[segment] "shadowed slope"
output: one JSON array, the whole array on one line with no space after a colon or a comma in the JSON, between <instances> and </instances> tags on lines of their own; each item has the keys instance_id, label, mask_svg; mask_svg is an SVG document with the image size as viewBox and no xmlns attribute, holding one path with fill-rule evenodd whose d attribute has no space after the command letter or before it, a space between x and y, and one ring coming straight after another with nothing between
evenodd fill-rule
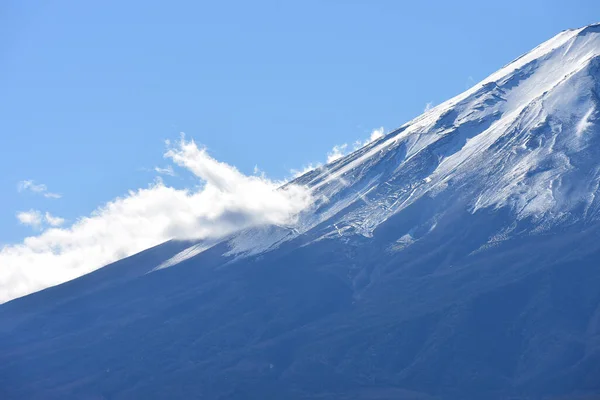
<instances>
[{"instance_id":1,"label":"shadowed slope","mask_svg":"<svg viewBox=\"0 0 600 400\"><path fill-rule=\"evenodd\" d=\"M307 185L317 200L294 227L254 227L214 243L170 242L116 263L81 278L0 306L0 398L91 398L316 399L525 399L596 398L600 395L600 229L597 194L600 177L599 151L600 25L566 31L518 59L469 90L350 155L298 178L295 183Z\"/></svg>"}]
</instances>

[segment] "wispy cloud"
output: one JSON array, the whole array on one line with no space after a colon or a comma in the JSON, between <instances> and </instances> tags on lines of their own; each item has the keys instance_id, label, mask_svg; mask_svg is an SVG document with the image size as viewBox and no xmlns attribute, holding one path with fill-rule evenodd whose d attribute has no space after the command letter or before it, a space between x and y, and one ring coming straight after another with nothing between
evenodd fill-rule
<instances>
[{"instance_id":1,"label":"wispy cloud","mask_svg":"<svg viewBox=\"0 0 600 400\"><path fill-rule=\"evenodd\" d=\"M17 188L18 192L24 192L29 191L35 193L40 194L47 198L57 199L63 196L57 193L49 192L46 185L41 183L39 185L32 180L23 180L18 183Z\"/></svg>"},{"instance_id":2,"label":"wispy cloud","mask_svg":"<svg viewBox=\"0 0 600 400\"><path fill-rule=\"evenodd\" d=\"M54 216L48 212L46 212L44 216L45 222L51 226L53 227L57 227L61 226L65 223L65 219L57 216Z\"/></svg>"},{"instance_id":3,"label":"wispy cloud","mask_svg":"<svg viewBox=\"0 0 600 400\"><path fill-rule=\"evenodd\" d=\"M385 136L385 132L383 126L372 130L368 138L364 140L356 140L351 146L347 143L336 145L327 154L326 163L331 163L347 155L350 151L354 151L359 149ZM292 178L296 178L322 166L323 163L317 162L315 163L310 163L307 165L300 169L291 169Z\"/></svg>"},{"instance_id":4,"label":"wispy cloud","mask_svg":"<svg viewBox=\"0 0 600 400\"><path fill-rule=\"evenodd\" d=\"M46 191L47 189L46 185L42 184L35 184L34 181L30 180L23 180L18 183L18 191L20 192L24 191L29 190L36 193L42 193Z\"/></svg>"},{"instance_id":5,"label":"wispy cloud","mask_svg":"<svg viewBox=\"0 0 600 400\"><path fill-rule=\"evenodd\" d=\"M57 227L63 225L66 219L56 216L54 216L48 212L43 213L38 210L30 209L32 210L19 212L15 215L21 224L29 226L36 229L40 229L45 225L53 227Z\"/></svg>"},{"instance_id":6,"label":"wispy cloud","mask_svg":"<svg viewBox=\"0 0 600 400\"><path fill-rule=\"evenodd\" d=\"M424 108L424 112L426 112L433 108L433 103L431 102L427 102Z\"/></svg>"},{"instance_id":7,"label":"wispy cloud","mask_svg":"<svg viewBox=\"0 0 600 400\"><path fill-rule=\"evenodd\" d=\"M339 145L335 145L332 149L327 155L327 163L333 162L343 157L349 153L351 148L353 152L385 136L383 127L379 127L381 128L374 129L366 140L359 140L355 141L351 147L346 143Z\"/></svg>"},{"instance_id":8,"label":"wispy cloud","mask_svg":"<svg viewBox=\"0 0 600 400\"><path fill-rule=\"evenodd\" d=\"M266 224L293 226L297 219L298 213L313 202L309 189L296 185L287 185L282 189L279 182L269 180L262 176L245 176L234 167L218 161L211 157L206 150L183 138L178 142L170 146L164 156L178 166L190 170L204 184L193 190L179 190L165 185L160 179L147 188L134 190L98 208L89 216L80 218L65 228L52 227L35 236L28 237L22 243L3 247L0 251L0 303L80 276L109 263L138 252L173 238L185 239L216 238L222 237L240 229ZM42 224L41 212L30 212L22 214L20 219L29 224ZM48 224L57 226L65 222L47 213L45 220Z\"/></svg>"},{"instance_id":9,"label":"wispy cloud","mask_svg":"<svg viewBox=\"0 0 600 400\"><path fill-rule=\"evenodd\" d=\"M290 171L294 179L305 174L313 170L322 166L322 164L320 163L308 163L310 164L304 166L300 169L293 169Z\"/></svg>"},{"instance_id":10,"label":"wispy cloud","mask_svg":"<svg viewBox=\"0 0 600 400\"><path fill-rule=\"evenodd\" d=\"M163 168L161 167L156 167L155 166L154 171L162 175L175 176L176 176L176 174L172 166L170 165L167 166Z\"/></svg>"},{"instance_id":11,"label":"wispy cloud","mask_svg":"<svg viewBox=\"0 0 600 400\"><path fill-rule=\"evenodd\" d=\"M465 89L469 89L474 86L477 82L473 77L474 76L468 76L465 85Z\"/></svg>"},{"instance_id":12,"label":"wispy cloud","mask_svg":"<svg viewBox=\"0 0 600 400\"><path fill-rule=\"evenodd\" d=\"M375 129L371 132L369 139L367 141L363 142L363 146L364 146L381 138L385 135L384 132L384 128L382 127Z\"/></svg>"},{"instance_id":13,"label":"wispy cloud","mask_svg":"<svg viewBox=\"0 0 600 400\"><path fill-rule=\"evenodd\" d=\"M24 225L30 226L34 228L39 228L42 224L42 215L40 211L31 209L33 210L18 212L16 216L19 222Z\"/></svg>"},{"instance_id":14,"label":"wispy cloud","mask_svg":"<svg viewBox=\"0 0 600 400\"><path fill-rule=\"evenodd\" d=\"M327 163L331 163L341 158L346 154L346 150L348 146L347 143L346 143L339 145L335 145L331 151L327 154Z\"/></svg>"}]
</instances>

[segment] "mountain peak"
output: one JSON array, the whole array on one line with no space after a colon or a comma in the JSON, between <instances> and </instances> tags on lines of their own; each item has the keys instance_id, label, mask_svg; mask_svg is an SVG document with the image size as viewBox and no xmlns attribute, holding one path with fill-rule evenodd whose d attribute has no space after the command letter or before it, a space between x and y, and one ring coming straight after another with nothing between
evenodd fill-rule
<instances>
[{"instance_id":1,"label":"mountain peak","mask_svg":"<svg viewBox=\"0 0 600 400\"><path fill-rule=\"evenodd\" d=\"M598 32L599 29L600 31L600 22L596 22L598 23L593 23L583 27L575 29L573 30L579 31L578 34L584 34L590 32Z\"/></svg>"},{"instance_id":2,"label":"mountain peak","mask_svg":"<svg viewBox=\"0 0 600 400\"><path fill-rule=\"evenodd\" d=\"M252 398L319 399L521 399L598 398L600 354L600 240L600 24L562 32L499 70L469 90L428 111L385 136L336 161L305 174L292 182L309 188L315 201L293 226L265 226L244 230L221 240L194 243L168 242L65 284L0 305L0 387L3 398L159 398L248 399Z\"/></svg>"},{"instance_id":3,"label":"mountain peak","mask_svg":"<svg viewBox=\"0 0 600 400\"><path fill-rule=\"evenodd\" d=\"M598 57L600 53L600 24L561 33L505 66L465 92L435 107L379 140L298 180L310 186L317 197L324 199L316 204L314 212L305 217L305 231L317 224L331 227L323 232L324 238L341 231L359 233L369 237L381 223L423 198L449 197L453 203L465 201L464 206L472 212L488 208L510 208L518 220L532 218L540 222L530 229L589 218L597 214L599 205L593 194L600 176L594 163L586 161L595 157L600 144L597 132L598 113ZM430 218L444 214L443 202L439 202L442 209L431 211Z\"/></svg>"},{"instance_id":4,"label":"mountain peak","mask_svg":"<svg viewBox=\"0 0 600 400\"><path fill-rule=\"evenodd\" d=\"M300 216L297 226L273 230L252 229L235 235L229 242L232 248L228 254L242 257L272 250L283 244L301 237L308 241L357 235L371 238L380 225L424 200L432 204L418 223L427 232L433 232L437 221L446 214L448 204L476 213L489 209L506 209L519 221L530 221L520 234L542 231L584 220L590 222L600 214L600 204L594 193L600 173L594 162L599 147L598 122L600 117L598 59L600 52L600 24L562 32L516 59L463 93L435 107L372 143L346 156L296 179L293 183L309 186L316 202Z\"/></svg>"}]
</instances>

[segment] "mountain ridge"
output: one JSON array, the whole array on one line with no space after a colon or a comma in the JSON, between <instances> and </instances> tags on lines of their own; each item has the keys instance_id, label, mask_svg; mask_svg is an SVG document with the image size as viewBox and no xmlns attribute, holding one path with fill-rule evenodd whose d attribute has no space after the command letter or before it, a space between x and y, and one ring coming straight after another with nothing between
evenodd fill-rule
<instances>
[{"instance_id":1,"label":"mountain ridge","mask_svg":"<svg viewBox=\"0 0 600 400\"><path fill-rule=\"evenodd\" d=\"M291 399L522 399L597 398L600 394L600 287L599 159L600 24L563 32L515 60L470 89L432 109L361 149L289 182L310 187L316 202L293 225L254 227L217 241L167 242L75 280L1 305L0 310L0 398L139 398L194 397L210 399L286 398Z\"/></svg>"}]
</instances>

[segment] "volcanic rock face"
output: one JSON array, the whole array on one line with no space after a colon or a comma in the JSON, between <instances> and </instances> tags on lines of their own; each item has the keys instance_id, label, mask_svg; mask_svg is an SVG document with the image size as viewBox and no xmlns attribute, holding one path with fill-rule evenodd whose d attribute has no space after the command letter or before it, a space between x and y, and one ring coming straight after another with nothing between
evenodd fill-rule
<instances>
[{"instance_id":1,"label":"volcanic rock face","mask_svg":"<svg viewBox=\"0 0 600 400\"><path fill-rule=\"evenodd\" d=\"M600 158L600 24L579 29L565 31L511 63L466 92L438 106L382 138L341 159L298 178L294 183L309 186L316 200L293 227L267 226L241 232L219 242L168 242L73 281L0 305L0 399L124 398L281 399L576 399L600 398Z\"/></svg>"}]
</instances>

